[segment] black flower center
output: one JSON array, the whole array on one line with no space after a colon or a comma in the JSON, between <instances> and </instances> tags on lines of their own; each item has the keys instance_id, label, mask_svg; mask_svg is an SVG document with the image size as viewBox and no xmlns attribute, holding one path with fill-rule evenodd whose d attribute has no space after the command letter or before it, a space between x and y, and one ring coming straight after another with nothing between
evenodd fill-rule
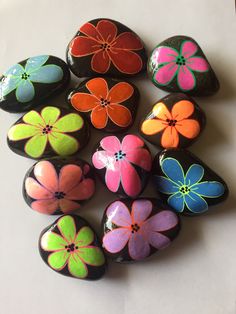
<instances>
[{"instance_id":1,"label":"black flower center","mask_svg":"<svg viewBox=\"0 0 236 314\"><path fill-rule=\"evenodd\" d=\"M125 153L120 150L120 151L114 154L114 155L116 159L116 161L123 159L126 155Z\"/></svg>"},{"instance_id":2,"label":"black flower center","mask_svg":"<svg viewBox=\"0 0 236 314\"><path fill-rule=\"evenodd\" d=\"M70 244L65 246L65 250L66 248L68 253L70 252L74 252L77 248L78 250L78 246L74 246L76 245L73 243Z\"/></svg>"},{"instance_id":3,"label":"black flower center","mask_svg":"<svg viewBox=\"0 0 236 314\"><path fill-rule=\"evenodd\" d=\"M51 132L53 127L54 126L49 125L45 125L47 126L43 128L42 131L43 134L47 134Z\"/></svg>"},{"instance_id":4,"label":"black flower center","mask_svg":"<svg viewBox=\"0 0 236 314\"><path fill-rule=\"evenodd\" d=\"M175 126L175 125L177 122L177 120L170 119L166 119L166 123L167 122L169 126Z\"/></svg>"},{"instance_id":5,"label":"black flower center","mask_svg":"<svg viewBox=\"0 0 236 314\"><path fill-rule=\"evenodd\" d=\"M105 107L110 104L110 101L106 100L108 99L100 98L100 103L102 107Z\"/></svg>"},{"instance_id":6,"label":"black flower center","mask_svg":"<svg viewBox=\"0 0 236 314\"><path fill-rule=\"evenodd\" d=\"M63 199L64 198L66 194L64 192L58 191L54 193L54 197L58 199Z\"/></svg>"},{"instance_id":7,"label":"black flower center","mask_svg":"<svg viewBox=\"0 0 236 314\"><path fill-rule=\"evenodd\" d=\"M140 228L140 226L136 223L131 225L132 231L130 232L134 233L137 232Z\"/></svg>"},{"instance_id":8,"label":"black flower center","mask_svg":"<svg viewBox=\"0 0 236 314\"><path fill-rule=\"evenodd\" d=\"M180 187L179 191L183 194L188 194L190 192L190 188L188 186L184 185Z\"/></svg>"},{"instance_id":9,"label":"black flower center","mask_svg":"<svg viewBox=\"0 0 236 314\"><path fill-rule=\"evenodd\" d=\"M107 43L102 43L100 47L101 47L101 49L108 51L110 50L111 46Z\"/></svg>"},{"instance_id":10,"label":"black flower center","mask_svg":"<svg viewBox=\"0 0 236 314\"><path fill-rule=\"evenodd\" d=\"M26 80L31 76L25 72L25 74L24 72L21 76L21 79Z\"/></svg>"},{"instance_id":11,"label":"black flower center","mask_svg":"<svg viewBox=\"0 0 236 314\"><path fill-rule=\"evenodd\" d=\"M184 56L181 56L181 55L177 57L176 60L176 64L179 65L185 65L186 63L186 58L185 60Z\"/></svg>"}]
</instances>

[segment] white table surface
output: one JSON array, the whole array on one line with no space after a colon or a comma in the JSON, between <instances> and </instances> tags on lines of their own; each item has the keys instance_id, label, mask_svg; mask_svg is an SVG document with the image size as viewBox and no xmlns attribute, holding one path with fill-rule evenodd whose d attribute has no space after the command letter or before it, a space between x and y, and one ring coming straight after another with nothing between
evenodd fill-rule
<instances>
[{"instance_id":1,"label":"white table surface","mask_svg":"<svg viewBox=\"0 0 236 314\"><path fill-rule=\"evenodd\" d=\"M195 218L183 218L181 235L170 248L156 255L145 262L129 265L110 263L106 275L100 281L90 282L64 277L49 269L40 258L37 246L38 236L42 229L54 221L55 217L44 216L32 211L24 202L21 191L24 174L34 162L15 154L8 149L6 142L7 130L20 115L0 111L0 314L68 314L72 313L85 314L142 314L236 314L236 169L235 164L236 142L236 19L233 0L61 0L0 0L0 71L2 72L13 64L28 57L40 54L51 54L64 58L66 46L80 25L91 19L99 17L108 17L122 22L138 33L144 41L149 51L157 44L172 35L183 34L191 36L197 40L207 55L220 80L221 88L219 93L213 97L197 99L198 103L206 112L208 120L206 130L201 137L190 149L221 175L228 183L231 193L228 200L212 209L211 213ZM106 204L116 198L98 182L96 196L78 213L90 221L96 230L99 230L101 217ZM152 85L146 78L133 80L140 89L141 97L139 113L132 131L136 132L139 119L147 112L154 102L166 94ZM103 134L94 131L90 143L80 155L89 161L91 149ZM143 195L148 196L156 195L150 185ZM60 104L63 100L63 95L53 100L50 104Z\"/></svg>"}]
</instances>

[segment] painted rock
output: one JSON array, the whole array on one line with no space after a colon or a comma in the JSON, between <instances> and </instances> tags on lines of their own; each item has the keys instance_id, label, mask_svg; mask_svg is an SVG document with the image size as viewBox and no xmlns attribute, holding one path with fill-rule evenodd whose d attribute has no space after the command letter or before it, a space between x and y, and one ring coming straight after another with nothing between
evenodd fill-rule
<instances>
[{"instance_id":1,"label":"painted rock","mask_svg":"<svg viewBox=\"0 0 236 314\"><path fill-rule=\"evenodd\" d=\"M164 148L186 147L192 144L199 136L205 126L205 122L206 118L204 113L192 98L184 94L179 93L175 93L167 96L155 103L151 111L140 124L140 134L151 143Z\"/></svg>"},{"instance_id":2,"label":"painted rock","mask_svg":"<svg viewBox=\"0 0 236 314\"><path fill-rule=\"evenodd\" d=\"M165 202L177 212L189 215L196 215L208 211L208 206L217 204L227 198L228 194L228 189L226 183L221 178L199 159L191 153L182 149L170 149L161 151L155 158L153 164L154 185L157 191Z\"/></svg>"},{"instance_id":3,"label":"painted rock","mask_svg":"<svg viewBox=\"0 0 236 314\"><path fill-rule=\"evenodd\" d=\"M119 80L98 77L86 81L79 85L76 89L69 93L68 98L68 102L77 110L86 114L90 123L97 129L109 132L117 132L126 130L133 124L137 109L139 98L139 91L133 84Z\"/></svg>"},{"instance_id":4,"label":"painted rock","mask_svg":"<svg viewBox=\"0 0 236 314\"><path fill-rule=\"evenodd\" d=\"M95 192L95 180L91 166L85 161L78 159L58 159L45 160L39 161L29 169L25 177L23 185L23 195L26 202L32 209L41 213L50 215L67 214L72 212L80 208L82 203L91 198Z\"/></svg>"},{"instance_id":5,"label":"painted rock","mask_svg":"<svg viewBox=\"0 0 236 314\"><path fill-rule=\"evenodd\" d=\"M149 199L142 198L134 200L126 199L122 199L112 202L106 209L104 214L103 223L104 236L103 237L103 246L107 254L116 261L119 262L138 261L144 259L159 250L166 248L175 239L179 232L180 228L180 222L178 217L176 214L160 201L156 199Z\"/></svg>"},{"instance_id":6,"label":"painted rock","mask_svg":"<svg viewBox=\"0 0 236 314\"><path fill-rule=\"evenodd\" d=\"M104 275L105 269L105 258L99 241L97 236L91 227L84 219L79 216L73 215L64 215L59 218L52 224L42 231L39 241L39 249L41 257L50 268L63 275L81 279L86 279L95 280L100 278Z\"/></svg>"},{"instance_id":7,"label":"painted rock","mask_svg":"<svg viewBox=\"0 0 236 314\"><path fill-rule=\"evenodd\" d=\"M63 91L67 86L70 80L70 73L67 64L59 58L47 55L41 55L26 59L12 66L6 71L5 71L0 79L0 108L9 112L24 112L41 104L47 100Z\"/></svg>"},{"instance_id":8,"label":"painted rock","mask_svg":"<svg viewBox=\"0 0 236 314\"><path fill-rule=\"evenodd\" d=\"M76 111L52 106L44 106L28 112L15 123L10 129L8 133L8 144L11 150L18 154L35 159L39 159L57 156L67 156L75 154L87 144L89 137L89 131L87 123Z\"/></svg>"},{"instance_id":9,"label":"painted rock","mask_svg":"<svg viewBox=\"0 0 236 314\"><path fill-rule=\"evenodd\" d=\"M152 158L149 150L142 139L137 136L132 134L129 134L122 137L110 136L104 137L99 143L97 148L92 157L92 162L96 170L98 175L102 181L110 191L117 194L134 198L141 194L145 187L146 187L149 176L151 170Z\"/></svg>"},{"instance_id":10,"label":"painted rock","mask_svg":"<svg viewBox=\"0 0 236 314\"><path fill-rule=\"evenodd\" d=\"M186 36L175 36L162 41L152 52L148 64L148 72L153 83L159 88L169 92L182 92L196 96L205 96L213 94L217 92L219 88L219 82L205 55L195 40Z\"/></svg>"},{"instance_id":11,"label":"painted rock","mask_svg":"<svg viewBox=\"0 0 236 314\"><path fill-rule=\"evenodd\" d=\"M67 62L72 72L79 77L88 77L102 75L117 77L125 77L134 76L146 71L147 58L144 46L141 40L134 32L124 25L116 21L108 19L96 19L88 22L81 26L79 30L69 44L67 50Z\"/></svg>"}]
</instances>

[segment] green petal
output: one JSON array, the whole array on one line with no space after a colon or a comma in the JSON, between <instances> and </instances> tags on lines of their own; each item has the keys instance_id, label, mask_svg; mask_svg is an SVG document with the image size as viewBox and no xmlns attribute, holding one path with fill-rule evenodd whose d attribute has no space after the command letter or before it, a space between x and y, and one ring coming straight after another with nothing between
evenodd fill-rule
<instances>
[{"instance_id":1,"label":"green petal","mask_svg":"<svg viewBox=\"0 0 236 314\"><path fill-rule=\"evenodd\" d=\"M78 253L81 259L87 264L94 266L100 266L104 264L105 262L104 254L100 248L94 246L90 246L90 247L79 248Z\"/></svg>"},{"instance_id":2,"label":"green petal","mask_svg":"<svg viewBox=\"0 0 236 314\"><path fill-rule=\"evenodd\" d=\"M71 113L72 114L68 114L58 120L54 125L55 128L62 132L74 132L80 130L82 127L84 122L81 116L77 114Z\"/></svg>"},{"instance_id":3,"label":"green petal","mask_svg":"<svg viewBox=\"0 0 236 314\"><path fill-rule=\"evenodd\" d=\"M68 265L68 269L71 274L75 277L81 278L85 278L87 276L88 272L86 265L85 265L77 255L78 254L74 254L69 257Z\"/></svg>"},{"instance_id":4,"label":"green petal","mask_svg":"<svg viewBox=\"0 0 236 314\"><path fill-rule=\"evenodd\" d=\"M46 125L48 124L53 125L57 120L60 115L60 111L57 107L47 106L49 107L45 107L41 112L41 115L44 120Z\"/></svg>"},{"instance_id":5,"label":"green petal","mask_svg":"<svg viewBox=\"0 0 236 314\"><path fill-rule=\"evenodd\" d=\"M47 142L47 137L48 136L39 134L37 135L36 135L29 140L27 142L25 146L25 151L30 157L35 158L40 158L43 153L45 149Z\"/></svg>"},{"instance_id":6,"label":"green petal","mask_svg":"<svg viewBox=\"0 0 236 314\"><path fill-rule=\"evenodd\" d=\"M74 241L76 234L76 228L74 220L72 216L66 215L68 216L62 216L58 221L57 225L62 235L65 239L66 240L70 243L74 242Z\"/></svg>"},{"instance_id":7,"label":"green petal","mask_svg":"<svg viewBox=\"0 0 236 314\"><path fill-rule=\"evenodd\" d=\"M26 139L33 136L37 134L38 132L37 128L35 126L29 125L22 123L21 123L11 127L8 133L8 138L13 141L16 141Z\"/></svg>"},{"instance_id":8,"label":"green petal","mask_svg":"<svg viewBox=\"0 0 236 314\"><path fill-rule=\"evenodd\" d=\"M73 137L68 135L56 132L51 132L53 133L49 134L49 141L52 147L57 154L62 156L66 156L71 155L78 151L79 145L78 141Z\"/></svg>"},{"instance_id":9,"label":"green petal","mask_svg":"<svg viewBox=\"0 0 236 314\"><path fill-rule=\"evenodd\" d=\"M86 246L93 242L94 238L94 234L90 227L85 226L80 229L75 239L75 244L79 246Z\"/></svg>"},{"instance_id":10,"label":"green petal","mask_svg":"<svg viewBox=\"0 0 236 314\"><path fill-rule=\"evenodd\" d=\"M35 126L39 126L43 127L45 126L45 122L44 121L38 112L37 112L33 110L31 111L30 111L23 116L23 121L27 123Z\"/></svg>"},{"instance_id":11,"label":"green petal","mask_svg":"<svg viewBox=\"0 0 236 314\"><path fill-rule=\"evenodd\" d=\"M69 256L69 253L65 250L61 250L63 251L55 252L49 255L48 259L48 263L52 268L56 270L60 270L65 267L66 264Z\"/></svg>"},{"instance_id":12,"label":"green petal","mask_svg":"<svg viewBox=\"0 0 236 314\"><path fill-rule=\"evenodd\" d=\"M53 251L57 250L64 249L67 244L68 246L68 244L64 238L59 235L49 230L45 233L43 235L40 242L42 249L44 249L46 251Z\"/></svg>"}]
</instances>

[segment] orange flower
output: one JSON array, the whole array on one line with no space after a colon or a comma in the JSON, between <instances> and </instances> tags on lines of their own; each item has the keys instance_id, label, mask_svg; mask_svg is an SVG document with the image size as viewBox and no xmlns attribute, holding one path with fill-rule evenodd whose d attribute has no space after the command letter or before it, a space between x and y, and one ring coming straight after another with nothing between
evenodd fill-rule
<instances>
[{"instance_id":1,"label":"orange flower","mask_svg":"<svg viewBox=\"0 0 236 314\"><path fill-rule=\"evenodd\" d=\"M198 121L193 119L187 119L192 115L194 111L194 105L189 101L185 100L181 100L175 104L170 112L167 108L165 104L161 102L155 105L149 118L142 123L141 129L144 134L149 135L153 135L163 131L161 138L161 145L165 148L178 147L179 141L179 133L183 136L189 139L193 139L199 134L200 130L200 126Z\"/></svg>"},{"instance_id":2,"label":"orange flower","mask_svg":"<svg viewBox=\"0 0 236 314\"><path fill-rule=\"evenodd\" d=\"M134 88L129 84L125 82L120 82L115 85L109 90L107 83L104 78L96 78L89 80L86 84L86 88L89 90L90 94L80 92L73 94L70 101L73 107L79 111L83 112L87 112L91 111L91 122L95 128L101 129L106 127L109 117L113 123L121 127L127 127L131 124L132 120L132 116L129 109L125 106L118 104L128 100L132 96L134 92Z\"/></svg>"}]
</instances>

